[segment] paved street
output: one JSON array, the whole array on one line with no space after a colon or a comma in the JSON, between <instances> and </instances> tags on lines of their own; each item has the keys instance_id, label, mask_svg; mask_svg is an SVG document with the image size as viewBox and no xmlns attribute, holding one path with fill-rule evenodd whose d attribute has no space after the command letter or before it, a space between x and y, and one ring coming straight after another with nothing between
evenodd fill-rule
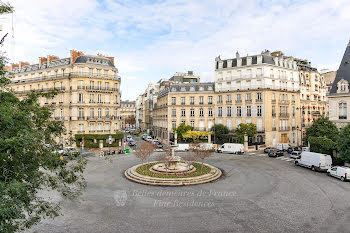
<instances>
[{"instance_id":1,"label":"paved street","mask_svg":"<svg viewBox=\"0 0 350 233\"><path fill-rule=\"evenodd\" d=\"M337 179L328 177L325 173L319 173L300 167L296 167L288 157L270 158L260 152L255 152L242 155L216 154L206 161L223 170L225 175L215 182L206 184L186 187L155 187L134 183L124 178L123 171L131 166L141 162L132 155L114 155L112 163L102 158L88 156L89 161L86 172L88 186L79 201L62 201L64 215L53 220L46 220L32 230L36 232L270 232L350 232L350 183L344 183ZM152 159L157 158L153 154Z\"/></svg>"}]
</instances>

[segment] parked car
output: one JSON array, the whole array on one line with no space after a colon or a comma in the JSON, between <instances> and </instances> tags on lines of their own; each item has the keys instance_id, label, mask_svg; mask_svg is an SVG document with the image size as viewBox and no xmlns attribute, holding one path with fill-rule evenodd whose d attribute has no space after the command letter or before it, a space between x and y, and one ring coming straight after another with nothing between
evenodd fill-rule
<instances>
[{"instance_id":1,"label":"parked car","mask_svg":"<svg viewBox=\"0 0 350 233\"><path fill-rule=\"evenodd\" d=\"M290 158L296 159L300 158L300 156L301 152L299 151L292 151L290 154Z\"/></svg>"},{"instance_id":2,"label":"parked car","mask_svg":"<svg viewBox=\"0 0 350 233\"><path fill-rule=\"evenodd\" d=\"M147 136L145 139L146 141L150 142L154 139L150 136Z\"/></svg>"},{"instance_id":3,"label":"parked car","mask_svg":"<svg viewBox=\"0 0 350 233\"><path fill-rule=\"evenodd\" d=\"M142 134L141 137L144 141L148 135L146 134Z\"/></svg>"},{"instance_id":4,"label":"parked car","mask_svg":"<svg viewBox=\"0 0 350 233\"><path fill-rule=\"evenodd\" d=\"M268 154L269 157L275 157L284 156L284 152L282 150L274 149L275 150L270 150L270 152Z\"/></svg>"},{"instance_id":5,"label":"parked car","mask_svg":"<svg viewBox=\"0 0 350 233\"><path fill-rule=\"evenodd\" d=\"M330 176L336 177L342 180L343 181L350 181L350 167L335 166L327 170L327 174Z\"/></svg>"},{"instance_id":6,"label":"parked car","mask_svg":"<svg viewBox=\"0 0 350 233\"><path fill-rule=\"evenodd\" d=\"M310 152L310 148L308 147L302 147L302 151L305 151Z\"/></svg>"},{"instance_id":7,"label":"parked car","mask_svg":"<svg viewBox=\"0 0 350 233\"><path fill-rule=\"evenodd\" d=\"M136 144L135 140L131 139L129 142L129 146L136 146Z\"/></svg>"},{"instance_id":8,"label":"parked car","mask_svg":"<svg viewBox=\"0 0 350 233\"><path fill-rule=\"evenodd\" d=\"M299 166L303 166L309 168L310 168L315 171L315 170L322 171L326 171L331 168L332 164L332 159L330 155L312 152L303 151L300 155L300 157L295 161L295 165Z\"/></svg>"},{"instance_id":9,"label":"parked car","mask_svg":"<svg viewBox=\"0 0 350 233\"><path fill-rule=\"evenodd\" d=\"M157 144L159 141L157 139L153 139L151 142L154 144Z\"/></svg>"},{"instance_id":10,"label":"parked car","mask_svg":"<svg viewBox=\"0 0 350 233\"><path fill-rule=\"evenodd\" d=\"M299 151L299 147L289 147L287 150L287 151L289 154L293 152L294 151Z\"/></svg>"},{"instance_id":11,"label":"parked car","mask_svg":"<svg viewBox=\"0 0 350 233\"><path fill-rule=\"evenodd\" d=\"M264 153L268 153L272 150L275 150L277 148L273 147L267 147L264 149Z\"/></svg>"},{"instance_id":12,"label":"parked car","mask_svg":"<svg viewBox=\"0 0 350 233\"><path fill-rule=\"evenodd\" d=\"M127 136L127 141L128 141L132 140L132 136L130 135Z\"/></svg>"},{"instance_id":13,"label":"parked car","mask_svg":"<svg viewBox=\"0 0 350 233\"><path fill-rule=\"evenodd\" d=\"M178 145L174 147L174 151L189 151L189 144L178 144Z\"/></svg>"},{"instance_id":14,"label":"parked car","mask_svg":"<svg viewBox=\"0 0 350 233\"><path fill-rule=\"evenodd\" d=\"M290 146L291 148L291 145L287 143L280 143L276 145L276 148L279 150L287 151Z\"/></svg>"},{"instance_id":15,"label":"parked car","mask_svg":"<svg viewBox=\"0 0 350 233\"><path fill-rule=\"evenodd\" d=\"M163 146L159 141L156 143L154 144L159 148L163 148Z\"/></svg>"},{"instance_id":16,"label":"parked car","mask_svg":"<svg viewBox=\"0 0 350 233\"><path fill-rule=\"evenodd\" d=\"M243 144L235 143L225 143L220 147L218 148L217 152L220 153L229 153L240 154L244 153L244 146Z\"/></svg>"}]
</instances>

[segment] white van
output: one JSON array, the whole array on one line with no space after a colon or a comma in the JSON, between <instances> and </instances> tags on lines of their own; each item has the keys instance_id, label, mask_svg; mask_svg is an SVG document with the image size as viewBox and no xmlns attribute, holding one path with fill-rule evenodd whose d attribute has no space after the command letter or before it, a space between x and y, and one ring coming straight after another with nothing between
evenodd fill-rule
<instances>
[{"instance_id":1,"label":"white van","mask_svg":"<svg viewBox=\"0 0 350 233\"><path fill-rule=\"evenodd\" d=\"M213 143L200 143L200 145L199 145L201 149L208 150L213 150L214 148L214 147Z\"/></svg>"},{"instance_id":2,"label":"white van","mask_svg":"<svg viewBox=\"0 0 350 233\"><path fill-rule=\"evenodd\" d=\"M178 146L174 147L174 151L189 151L190 145L188 144L178 144L176 145Z\"/></svg>"},{"instance_id":3,"label":"white van","mask_svg":"<svg viewBox=\"0 0 350 233\"><path fill-rule=\"evenodd\" d=\"M278 150L287 151L288 148L292 146L291 145L287 143L280 143L276 145L276 147Z\"/></svg>"},{"instance_id":4,"label":"white van","mask_svg":"<svg viewBox=\"0 0 350 233\"><path fill-rule=\"evenodd\" d=\"M327 173L329 176L333 176L338 178L342 180L343 181L350 181L350 167L346 167L336 166L329 169L328 169Z\"/></svg>"},{"instance_id":5,"label":"white van","mask_svg":"<svg viewBox=\"0 0 350 233\"><path fill-rule=\"evenodd\" d=\"M217 149L218 153L231 153L240 154L244 153L244 146L243 144L235 143L225 143L220 147Z\"/></svg>"},{"instance_id":6,"label":"white van","mask_svg":"<svg viewBox=\"0 0 350 233\"><path fill-rule=\"evenodd\" d=\"M330 155L317 153L313 152L307 152L305 151L300 154L300 158L296 159L295 164L296 165L302 166L310 168L315 171L315 170L322 171L326 171L331 168L332 164L332 159Z\"/></svg>"}]
</instances>

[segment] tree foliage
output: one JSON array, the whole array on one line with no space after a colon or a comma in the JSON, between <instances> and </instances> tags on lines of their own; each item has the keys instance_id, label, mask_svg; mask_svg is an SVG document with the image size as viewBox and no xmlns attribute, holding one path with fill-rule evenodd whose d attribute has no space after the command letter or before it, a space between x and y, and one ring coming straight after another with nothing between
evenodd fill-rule
<instances>
[{"instance_id":1,"label":"tree foliage","mask_svg":"<svg viewBox=\"0 0 350 233\"><path fill-rule=\"evenodd\" d=\"M188 141L186 140L191 140L193 142L200 142L202 140L207 140L209 135L211 134L211 132L197 131L188 131L182 135L185 140Z\"/></svg>"},{"instance_id":2,"label":"tree foliage","mask_svg":"<svg viewBox=\"0 0 350 233\"><path fill-rule=\"evenodd\" d=\"M196 143L191 143L191 144L190 148L193 153L194 158L197 159L201 160L201 172L203 171L204 161L205 159L210 157L214 152L214 150L209 149L202 146L198 143L194 142Z\"/></svg>"},{"instance_id":3,"label":"tree foliage","mask_svg":"<svg viewBox=\"0 0 350 233\"><path fill-rule=\"evenodd\" d=\"M3 56L0 56L0 232L14 232L27 229L36 224L44 217L55 217L59 215L60 206L42 195L42 191L56 191L65 197L74 198L78 196L82 191L86 184L83 176L86 160L77 154L73 154L66 158L60 157L54 150L55 140L65 132L62 122L55 121L51 121L52 109L49 107L41 107L38 103L38 96L51 97L56 93L49 93L45 94L32 92L20 99L15 96L10 90L9 86L10 80L6 75L4 68L7 59ZM0 1L0 14L13 9L8 5L4 6Z\"/></svg>"},{"instance_id":4,"label":"tree foliage","mask_svg":"<svg viewBox=\"0 0 350 233\"><path fill-rule=\"evenodd\" d=\"M180 142L184 141L183 134L184 134L188 131L194 130L192 129L194 128L190 126L185 124L186 123L181 123L175 130L175 131L177 134L177 140Z\"/></svg>"},{"instance_id":5,"label":"tree foliage","mask_svg":"<svg viewBox=\"0 0 350 233\"><path fill-rule=\"evenodd\" d=\"M223 143L227 140L229 131L228 127L222 124L215 124L211 129L211 130L214 134L215 138L215 143Z\"/></svg>"},{"instance_id":6,"label":"tree foliage","mask_svg":"<svg viewBox=\"0 0 350 233\"><path fill-rule=\"evenodd\" d=\"M349 124L343 128L340 132L339 139L338 137L337 144L338 154L338 158L346 162L350 162L350 124Z\"/></svg>"},{"instance_id":7,"label":"tree foliage","mask_svg":"<svg viewBox=\"0 0 350 233\"><path fill-rule=\"evenodd\" d=\"M237 127L236 132L238 140L237 141L241 143L244 143L244 135L246 135L250 137L254 136L257 132L257 128L255 124L251 123L247 123L247 124L242 123Z\"/></svg>"},{"instance_id":8,"label":"tree foliage","mask_svg":"<svg viewBox=\"0 0 350 233\"><path fill-rule=\"evenodd\" d=\"M319 137L309 136L310 150L314 152L332 155L332 151L335 149L336 149L336 143L332 141L332 140L325 136Z\"/></svg>"},{"instance_id":9,"label":"tree foliage","mask_svg":"<svg viewBox=\"0 0 350 233\"><path fill-rule=\"evenodd\" d=\"M145 142L136 148L134 155L141 160L143 166L144 162L151 156L151 154L155 151L156 147L157 146L152 143L148 142ZM145 169L148 170L148 166L146 166Z\"/></svg>"},{"instance_id":10,"label":"tree foliage","mask_svg":"<svg viewBox=\"0 0 350 233\"><path fill-rule=\"evenodd\" d=\"M135 125L136 121L136 119L134 115L130 115L132 116L128 116L125 120L125 123L131 125Z\"/></svg>"}]
</instances>

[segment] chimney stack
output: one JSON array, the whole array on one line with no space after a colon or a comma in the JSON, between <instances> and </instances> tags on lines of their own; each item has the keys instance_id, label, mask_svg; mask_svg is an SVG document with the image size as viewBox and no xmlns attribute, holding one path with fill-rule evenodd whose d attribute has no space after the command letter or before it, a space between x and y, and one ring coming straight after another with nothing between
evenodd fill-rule
<instances>
[{"instance_id":1,"label":"chimney stack","mask_svg":"<svg viewBox=\"0 0 350 233\"><path fill-rule=\"evenodd\" d=\"M30 63L26 62L21 62L20 60L19 65L19 69L23 68L22 67L30 65Z\"/></svg>"},{"instance_id":2,"label":"chimney stack","mask_svg":"<svg viewBox=\"0 0 350 233\"><path fill-rule=\"evenodd\" d=\"M76 60L77 58L78 57L82 55L84 55L84 53L82 51L70 50L70 60L72 65Z\"/></svg>"},{"instance_id":3,"label":"chimney stack","mask_svg":"<svg viewBox=\"0 0 350 233\"><path fill-rule=\"evenodd\" d=\"M55 60L59 60L59 57L51 55L47 55L47 63L50 64L50 62Z\"/></svg>"},{"instance_id":4,"label":"chimney stack","mask_svg":"<svg viewBox=\"0 0 350 233\"><path fill-rule=\"evenodd\" d=\"M47 58L43 57L39 57L39 67L41 67L41 65L47 61Z\"/></svg>"}]
</instances>

